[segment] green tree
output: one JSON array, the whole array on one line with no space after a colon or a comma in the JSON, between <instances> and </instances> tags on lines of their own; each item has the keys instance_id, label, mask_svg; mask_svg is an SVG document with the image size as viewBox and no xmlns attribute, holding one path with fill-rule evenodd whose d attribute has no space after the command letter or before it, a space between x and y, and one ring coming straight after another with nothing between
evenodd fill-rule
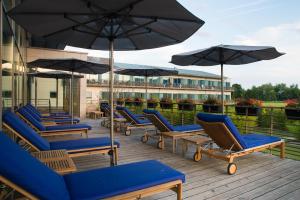
<instances>
[{"instance_id":1,"label":"green tree","mask_svg":"<svg viewBox=\"0 0 300 200\"><path fill-rule=\"evenodd\" d=\"M240 84L234 84L232 85L234 92L233 90L233 94L232 94L234 99L244 97L245 91Z\"/></svg>"}]
</instances>

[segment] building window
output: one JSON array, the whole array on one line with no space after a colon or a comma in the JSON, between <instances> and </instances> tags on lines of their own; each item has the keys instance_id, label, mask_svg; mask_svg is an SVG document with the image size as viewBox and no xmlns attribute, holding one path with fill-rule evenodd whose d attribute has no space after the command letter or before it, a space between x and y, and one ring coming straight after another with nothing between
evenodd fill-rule
<instances>
[{"instance_id":1,"label":"building window","mask_svg":"<svg viewBox=\"0 0 300 200\"><path fill-rule=\"evenodd\" d=\"M50 92L50 98L57 98L57 92L51 91Z\"/></svg>"},{"instance_id":2,"label":"building window","mask_svg":"<svg viewBox=\"0 0 300 200\"><path fill-rule=\"evenodd\" d=\"M12 91L3 91L2 93L2 97L5 98L11 98L12 96Z\"/></svg>"}]
</instances>

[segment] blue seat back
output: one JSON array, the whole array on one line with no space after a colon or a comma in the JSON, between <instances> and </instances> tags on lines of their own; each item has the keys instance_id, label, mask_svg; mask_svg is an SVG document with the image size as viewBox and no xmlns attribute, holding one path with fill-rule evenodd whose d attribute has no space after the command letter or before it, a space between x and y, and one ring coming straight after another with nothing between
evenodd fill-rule
<instances>
[{"instance_id":1,"label":"blue seat back","mask_svg":"<svg viewBox=\"0 0 300 200\"><path fill-rule=\"evenodd\" d=\"M30 193L40 199L53 200L62 199L66 200L70 199L69 193L68 191L63 177L52 170L35 158L33 157L27 152L14 142L2 132L0 132L0 175L17 185L26 191Z\"/></svg>"},{"instance_id":2,"label":"blue seat back","mask_svg":"<svg viewBox=\"0 0 300 200\"><path fill-rule=\"evenodd\" d=\"M198 119L205 122L220 122L224 124L234 137L239 144L240 144L242 148L246 149L248 147L243 139L243 138L239 132L237 128L232 121L227 115L222 115L203 113L198 113L197 116Z\"/></svg>"},{"instance_id":3,"label":"blue seat back","mask_svg":"<svg viewBox=\"0 0 300 200\"><path fill-rule=\"evenodd\" d=\"M33 112L36 113L39 117L40 119L42 117L41 113L31 104L29 103L25 106Z\"/></svg>"},{"instance_id":4,"label":"blue seat back","mask_svg":"<svg viewBox=\"0 0 300 200\"><path fill-rule=\"evenodd\" d=\"M50 150L50 145L48 141L43 138L37 133L28 125L23 121L14 113L10 111L6 111L3 115L3 122L4 122L14 130L21 135L35 146L40 150L44 151L45 150Z\"/></svg>"},{"instance_id":5,"label":"blue seat back","mask_svg":"<svg viewBox=\"0 0 300 200\"><path fill-rule=\"evenodd\" d=\"M146 117L161 131L174 131L174 126L171 124L169 122L166 118L161 115L159 111L155 110L151 110L145 109L143 111L146 115L150 115ZM153 115L156 117L151 117L151 115ZM169 130L164 130L167 129Z\"/></svg>"},{"instance_id":6,"label":"blue seat back","mask_svg":"<svg viewBox=\"0 0 300 200\"><path fill-rule=\"evenodd\" d=\"M126 116L122 116L124 117L128 120L131 120L132 122L132 119L135 124L142 124L144 123L140 121L139 118L134 115L130 110L125 107L119 106L118 106L115 108L119 111L123 111L127 116L128 114L129 118Z\"/></svg>"},{"instance_id":7,"label":"blue seat back","mask_svg":"<svg viewBox=\"0 0 300 200\"><path fill-rule=\"evenodd\" d=\"M18 112L25 118L34 126L40 131L45 131L46 129L46 127L39 121L34 118L26 109L27 108L22 107L18 109L17 112Z\"/></svg>"},{"instance_id":8,"label":"blue seat back","mask_svg":"<svg viewBox=\"0 0 300 200\"><path fill-rule=\"evenodd\" d=\"M26 109L27 112L33 116L36 120L41 121L42 121L40 115L35 111L28 106L23 106L22 108Z\"/></svg>"}]
</instances>

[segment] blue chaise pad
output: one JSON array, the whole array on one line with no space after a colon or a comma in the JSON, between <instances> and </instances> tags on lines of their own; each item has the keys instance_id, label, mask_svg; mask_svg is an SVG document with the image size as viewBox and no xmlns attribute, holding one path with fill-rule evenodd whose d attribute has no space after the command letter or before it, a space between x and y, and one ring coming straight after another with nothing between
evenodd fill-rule
<instances>
[{"instance_id":1,"label":"blue chaise pad","mask_svg":"<svg viewBox=\"0 0 300 200\"><path fill-rule=\"evenodd\" d=\"M148 160L150 161L146 161L111 167L82 172L75 173L69 174L64 176L65 182L68 188L72 200L81 200L102 199L112 197L118 195L143 189L173 181L180 180L185 181L185 175L182 173L173 169L172 168L157 161L153 160Z\"/></svg>"},{"instance_id":2,"label":"blue chaise pad","mask_svg":"<svg viewBox=\"0 0 300 200\"><path fill-rule=\"evenodd\" d=\"M245 134L247 135L242 135L242 137L244 141L246 144L247 148L250 148L259 146L272 143L275 142L281 141L281 138L273 136L269 136L257 134Z\"/></svg>"},{"instance_id":3,"label":"blue chaise pad","mask_svg":"<svg viewBox=\"0 0 300 200\"><path fill-rule=\"evenodd\" d=\"M88 148L101 147L110 146L110 138L108 137L102 137L100 138L88 138L72 140L60 141L50 142L50 144L51 150L64 149L68 150L81 149ZM114 143L118 148L120 147L120 143L116 141Z\"/></svg>"},{"instance_id":4,"label":"blue chaise pad","mask_svg":"<svg viewBox=\"0 0 300 200\"><path fill-rule=\"evenodd\" d=\"M173 126L173 131L180 132L187 132L198 131L203 129L200 125L196 124L191 124L193 125L187 125Z\"/></svg>"},{"instance_id":5,"label":"blue chaise pad","mask_svg":"<svg viewBox=\"0 0 300 200\"><path fill-rule=\"evenodd\" d=\"M21 108L20 108L16 111L18 112L24 117L34 126L39 130L41 131L45 131L46 129L44 125L34 117L23 107Z\"/></svg>"},{"instance_id":6,"label":"blue chaise pad","mask_svg":"<svg viewBox=\"0 0 300 200\"><path fill-rule=\"evenodd\" d=\"M151 122L147 119L141 119L135 115L129 110L125 107L117 106L116 109L118 110L122 110L128 114L137 124L151 124Z\"/></svg>"},{"instance_id":7,"label":"blue chaise pad","mask_svg":"<svg viewBox=\"0 0 300 200\"><path fill-rule=\"evenodd\" d=\"M18 133L28 140L31 143L35 146L41 151L50 150L50 145L48 142L48 141L43 138L38 134L30 127L23 121L14 113L10 111L6 111L3 115L3 122L10 126L12 128Z\"/></svg>"},{"instance_id":8,"label":"blue chaise pad","mask_svg":"<svg viewBox=\"0 0 300 200\"><path fill-rule=\"evenodd\" d=\"M247 144L245 143L243 138L234 124L228 116L226 115L209 114L205 113L198 113L197 116L198 119L207 122L221 122L225 124L227 128L228 128L235 138L244 149L247 149Z\"/></svg>"},{"instance_id":9,"label":"blue chaise pad","mask_svg":"<svg viewBox=\"0 0 300 200\"><path fill-rule=\"evenodd\" d=\"M64 178L33 157L10 139L4 133L0 132L0 156L1 160L0 165L0 174L6 178L40 199L53 200L69 200L70 198L64 179Z\"/></svg>"},{"instance_id":10,"label":"blue chaise pad","mask_svg":"<svg viewBox=\"0 0 300 200\"><path fill-rule=\"evenodd\" d=\"M144 109L143 112L147 114L152 114L156 115L157 118L171 131L181 132L185 132L201 130L202 128L201 126L197 124L187 125L178 126L174 126L171 124L170 124L168 120L160 114L161 113L155 110L150 110Z\"/></svg>"},{"instance_id":11,"label":"blue chaise pad","mask_svg":"<svg viewBox=\"0 0 300 200\"><path fill-rule=\"evenodd\" d=\"M71 123L72 121L72 119L66 118L62 119L43 119L43 122L48 122L46 121L50 122L63 123ZM77 118L75 118L74 117L73 122L79 123L81 121Z\"/></svg>"},{"instance_id":12,"label":"blue chaise pad","mask_svg":"<svg viewBox=\"0 0 300 200\"><path fill-rule=\"evenodd\" d=\"M68 124L66 125L62 125L48 126L44 127L46 128L46 131L63 130L76 129L86 129L90 130L93 128L89 125L85 124Z\"/></svg>"},{"instance_id":13,"label":"blue chaise pad","mask_svg":"<svg viewBox=\"0 0 300 200\"><path fill-rule=\"evenodd\" d=\"M64 112L57 112L53 113L50 113L50 115L62 117L72 117L68 114L70 113ZM43 117L39 111L32 105L29 103L25 106L27 107L31 109L31 110L35 112L41 117Z\"/></svg>"}]
</instances>

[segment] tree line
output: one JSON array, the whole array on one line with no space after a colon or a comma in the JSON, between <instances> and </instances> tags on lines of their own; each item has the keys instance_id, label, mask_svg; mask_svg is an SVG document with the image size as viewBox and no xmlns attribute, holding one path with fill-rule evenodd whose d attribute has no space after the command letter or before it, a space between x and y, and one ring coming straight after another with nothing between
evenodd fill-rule
<instances>
[{"instance_id":1,"label":"tree line","mask_svg":"<svg viewBox=\"0 0 300 200\"><path fill-rule=\"evenodd\" d=\"M297 84L292 84L294 85L288 86L283 83L274 85L270 84L264 84L260 86L253 86L253 87L249 89L245 89L239 84L233 84L232 86L234 91L233 92L232 96L234 99L241 98L252 98L261 100L266 101L283 101L289 99L300 99L300 89L299 89Z\"/></svg>"}]
</instances>

